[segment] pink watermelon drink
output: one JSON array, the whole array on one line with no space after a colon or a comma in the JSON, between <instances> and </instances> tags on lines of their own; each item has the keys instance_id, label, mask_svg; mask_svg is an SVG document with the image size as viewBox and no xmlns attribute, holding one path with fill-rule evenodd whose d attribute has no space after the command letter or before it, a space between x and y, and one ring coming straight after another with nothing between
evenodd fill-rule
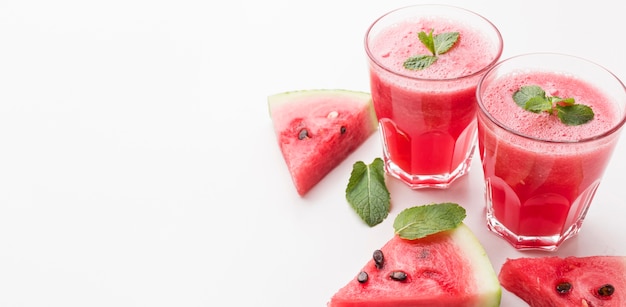
<instances>
[{"instance_id":1,"label":"pink watermelon drink","mask_svg":"<svg viewBox=\"0 0 626 307\"><path fill-rule=\"evenodd\" d=\"M376 21L367 32L365 44L369 60L371 91L376 113L379 120L386 172L403 181L413 188L434 187L444 188L468 171L476 140L476 104L475 91L477 83L486 70L496 63L502 53L502 40L499 32L489 21L471 12L453 7L434 5L417 5L390 12ZM408 60L418 58L424 54L437 59L425 68L407 65ZM456 39L447 50L440 51L438 40L455 34ZM431 51L420 35L432 35L435 54Z\"/></svg>"},{"instance_id":2,"label":"pink watermelon drink","mask_svg":"<svg viewBox=\"0 0 626 307\"><path fill-rule=\"evenodd\" d=\"M478 136L480 152L486 185L487 219L489 228L507 240L517 248L530 248L554 250L565 240L578 232L613 151L625 120L626 108L626 94L620 81L604 69L578 58L553 54L532 54L512 58L497 65L487 74L478 86ZM555 101L553 110L534 113L519 105L513 96L533 86L545 90L545 97L572 98L575 104L588 106L594 115L585 123L564 122L556 113L565 109L555 107L564 103Z\"/></svg>"}]
</instances>

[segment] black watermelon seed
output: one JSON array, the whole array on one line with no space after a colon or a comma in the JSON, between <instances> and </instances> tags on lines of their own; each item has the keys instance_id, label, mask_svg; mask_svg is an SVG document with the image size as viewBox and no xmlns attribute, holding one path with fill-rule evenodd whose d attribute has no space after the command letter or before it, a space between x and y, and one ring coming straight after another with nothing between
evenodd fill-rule
<instances>
[{"instance_id":1,"label":"black watermelon seed","mask_svg":"<svg viewBox=\"0 0 626 307\"><path fill-rule=\"evenodd\" d=\"M298 135L298 139L301 140L308 138L309 138L309 134L307 129L305 128L301 129Z\"/></svg>"},{"instance_id":2,"label":"black watermelon seed","mask_svg":"<svg viewBox=\"0 0 626 307\"><path fill-rule=\"evenodd\" d=\"M603 297L610 296L614 293L615 289L611 284L606 284L604 285L598 289L598 294Z\"/></svg>"},{"instance_id":3,"label":"black watermelon seed","mask_svg":"<svg viewBox=\"0 0 626 307\"><path fill-rule=\"evenodd\" d=\"M562 282L556 285L556 291L560 294L565 294L571 291L572 287L571 283L567 282Z\"/></svg>"},{"instance_id":4,"label":"black watermelon seed","mask_svg":"<svg viewBox=\"0 0 626 307\"><path fill-rule=\"evenodd\" d=\"M344 134L346 131L346 127L345 126L341 126L340 131L341 134Z\"/></svg>"},{"instance_id":5,"label":"black watermelon seed","mask_svg":"<svg viewBox=\"0 0 626 307\"><path fill-rule=\"evenodd\" d=\"M357 281L360 283L364 283L368 281L368 276L367 272L363 271L362 271L358 274L357 279Z\"/></svg>"},{"instance_id":6,"label":"black watermelon seed","mask_svg":"<svg viewBox=\"0 0 626 307\"><path fill-rule=\"evenodd\" d=\"M381 269L384 265L384 256L381 250L375 250L373 254L373 258L375 265L377 269Z\"/></svg>"},{"instance_id":7,"label":"black watermelon seed","mask_svg":"<svg viewBox=\"0 0 626 307\"><path fill-rule=\"evenodd\" d=\"M397 281L405 281L407 277L407 275L405 272L399 271L394 271L390 274L390 278Z\"/></svg>"}]
</instances>

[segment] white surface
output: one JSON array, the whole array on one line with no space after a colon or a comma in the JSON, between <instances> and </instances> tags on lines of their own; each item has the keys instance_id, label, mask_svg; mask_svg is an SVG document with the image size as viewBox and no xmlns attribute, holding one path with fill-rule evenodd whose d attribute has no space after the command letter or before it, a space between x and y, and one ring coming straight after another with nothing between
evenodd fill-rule
<instances>
[{"instance_id":1,"label":"white surface","mask_svg":"<svg viewBox=\"0 0 626 307\"><path fill-rule=\"evenodd\" d=\"M372 229L363 224L345 201L344 190L354 161L369 162L382 154L377 134L373 136L302 199L296 193L276 143L266 105L266 96L282 91L316 88L340 88L369 91L362 36L373 19L392 9L422 1L307 1L121 1L24 1L4 0L0 2L0 306L324 306L333 293L355 275L374 250L391 238L393 217L405 207L435 202L455 201L469 209L466 221L485 247L497 271L506 258L538 254L518 252L485 229L482 172L476 158L471 173L448 190L413 191L394 180L388 180L394 205L388 219ZM582 56L606 66L621 78L626 78L625 45L618 32L626 26L619 1L539 1L456 1L447 1L478 12L497 24L505 40L504 58L524 52L553 51ZM579 236L565 243L555 255L626 255L624 216L626 212L625 167L626 141L623 136ZM504 290L502 306L526 306Z\"/></svg>"}]
</instances>

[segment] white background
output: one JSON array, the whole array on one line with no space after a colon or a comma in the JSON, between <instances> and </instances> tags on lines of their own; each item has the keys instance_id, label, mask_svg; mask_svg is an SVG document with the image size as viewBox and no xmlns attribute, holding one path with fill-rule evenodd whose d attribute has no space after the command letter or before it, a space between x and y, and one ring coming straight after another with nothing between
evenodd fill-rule
<instances>
[{"instance_id":1,"label":"white background","mask_svg":"<svg viewBox=\"0 0 626 307\"><path fill-rule=\"evenodd\" d=\"M344 192L353 162L382 156L377 132L303 198L297 195L279 151L267 109L266 96L279 92L315 88L338 88L369 91L363 37L370 22L389 10L424 1L289 1L285 0L195 1L151 1L129 0L95 1L26 1L0 0L0 306L287 306L320 307L361 268L375 250L392 236L392 220L405 207L437 202L457 202L469 210L466 220L486 249L497 272L506 257L554 255L626 255L625 223L626 137L622 137L579 236L565 243L557 253L518 252L485 229L482 174L479 161L475 158L471 173L447 190L411 190L391 178L388 182L393 204L388 220L371 229L363 224L345 201ZM621 78L626 78L626 44L622 43L626 23L620 1L452 1L446 2L481 13L499 27L505 42L503 58L526 52L553 51L585 57L607 67ZM526 306L523 302L504 290L502 306Z\"/></svg>"}]
</instances>

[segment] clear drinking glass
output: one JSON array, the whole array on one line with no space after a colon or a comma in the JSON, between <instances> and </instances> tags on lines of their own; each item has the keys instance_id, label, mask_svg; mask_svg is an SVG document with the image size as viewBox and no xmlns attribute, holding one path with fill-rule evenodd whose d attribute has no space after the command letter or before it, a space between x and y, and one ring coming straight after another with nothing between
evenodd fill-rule
<instances>
[{"instance_id":1,"label":"clear drinking glass","mask_svg":"<svg viewBox=\"0 0 626 307\"><path fill-rule=\"evenodd\" d=\"M366 32L365 47L368 58L372 98L380 126L386 172L414 188L432 187L446 188L456 179L468 172L476 141L476 87L481 76L500 59L503 46L502 38L497 28L489 21L476 13L460 8L442 5L415 5L394 10L377 19ZM420 31L435 36L441 34L459 32L458 40L446 53L436 55L436 61L430 66L421 70L412 70L404 67L404 61L413 56L432 55L418 37Z\"/></svg>"},{"instance_id":2,"label":"clear drinking glass","mask_svg":"<svg viewBox=\"0 0 626 307\"><path fill-rule=\"evenodd\" d=\"M479 83L477 91L478 105L478 141L486 188L487 222L489 229L505 239L518 249L556 250L562 242L578 233L612 154L626 117L626 92L622 83L618 78L604 68L581 58L560 54L537 53L517 56L503 61L492 68ZM565 112L566 103L554 99L552 110L535 113L528 111L512 98L522 86L537 86L546 92L544 97L573 98L575 104L589 106L594 114L592 121L579 125L566 125L556 114Z\"/></svg>"}]
</instances>

